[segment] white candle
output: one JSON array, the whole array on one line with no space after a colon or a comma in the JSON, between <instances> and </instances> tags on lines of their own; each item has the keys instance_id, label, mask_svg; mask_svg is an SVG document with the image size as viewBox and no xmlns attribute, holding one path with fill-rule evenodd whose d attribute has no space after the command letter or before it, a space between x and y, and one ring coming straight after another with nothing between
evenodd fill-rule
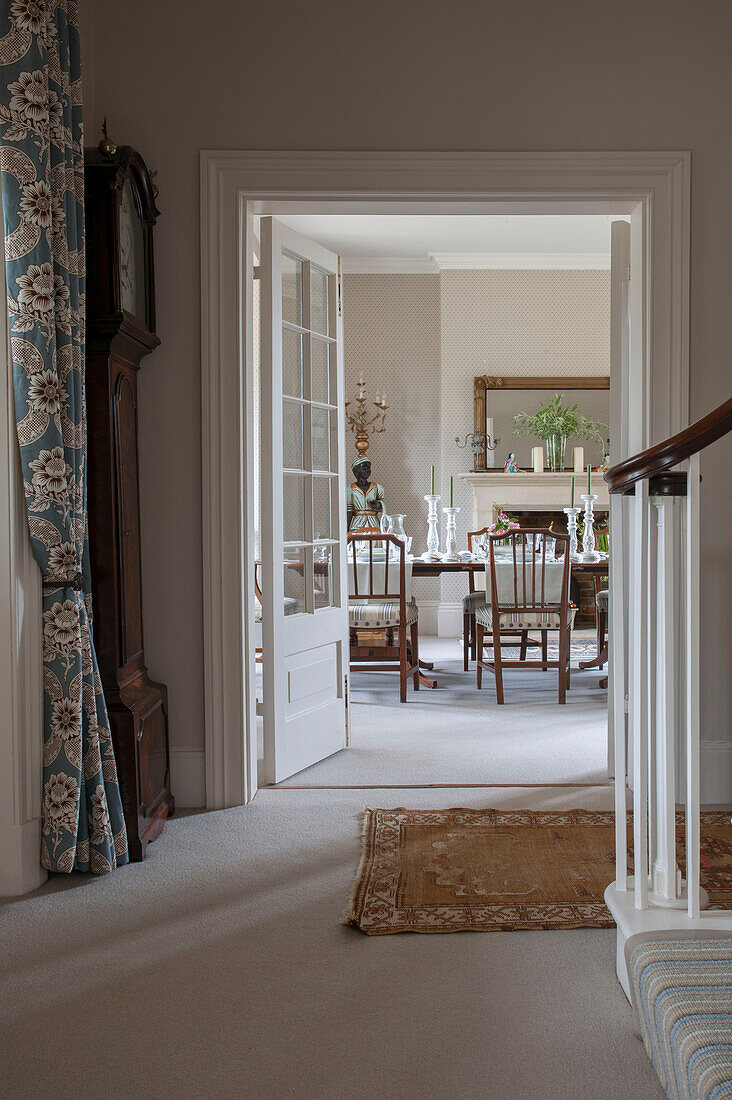
<instances>
[{"instance_id":1,"label":"white candle","mask_svg":"<svg viewBox=\"0 0 732 1100\"><path fill-rule=\"evenodd\" d=\"M535 473L543 473L544 469L544 451L542 446L535 446L532 450L533 469Z\"/></svg>"},{"instance_id":2,"label":"white candle","mask_svg":"<svg viewBox=\"0 0 732 1100\"><path fill-rule=\"evenodd\" d=\"M584 448L580 446L573 449L573 466L575 474L582 474L585 468L584 459Z\"/></svg>"}]
</instances>

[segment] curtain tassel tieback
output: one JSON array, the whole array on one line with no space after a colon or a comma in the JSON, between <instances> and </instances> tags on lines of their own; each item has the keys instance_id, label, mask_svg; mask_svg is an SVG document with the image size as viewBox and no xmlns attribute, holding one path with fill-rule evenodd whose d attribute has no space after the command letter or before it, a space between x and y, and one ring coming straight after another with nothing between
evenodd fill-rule
<instances>
[{"instance_id":1,"label":"curtain tassel tieback","mask_svg":"<svg viewBox=\"0 0 732 1100\"><path fill-rule=\"evenodd\" d=\"M47 576L43 578L43 586L47 593L54 591L60 588L72 589L73 591L83 593L84 591L84 579L82 573L76 573L73 577L67 578L63 578L51 576Z\"/></svg>"}]
</instances>

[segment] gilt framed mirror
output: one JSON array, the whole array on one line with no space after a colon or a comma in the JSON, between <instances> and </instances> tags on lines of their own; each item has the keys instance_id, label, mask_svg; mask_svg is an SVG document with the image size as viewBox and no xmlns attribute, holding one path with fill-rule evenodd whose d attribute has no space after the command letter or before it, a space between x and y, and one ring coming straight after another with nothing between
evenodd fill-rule
<instances>
[{"instance_id":1,"label":"gilt framed mirror","mask_svg":"<svg viewBox=\"0 0 732 1100\"><path fill-rule=\"evenodd\" d=\"M474 378L474 434L483 436L483 448L474 455L474 470L479 471L502 471L510 452L515 453L517 469L531 470L532 466L532 448L543 442L537 438L513 435L513 417L520 412L534 414L543 402L562 394L568 405L578 404L578 412L586 416L595 417L604 424L609 424L610 398L610 376L479 376ZM567 441L566 461L571 462L573 446L584 446L586 461L597 467L603 459L603 448L595 443L570 437Z\"/></svg>"}]
</instances>

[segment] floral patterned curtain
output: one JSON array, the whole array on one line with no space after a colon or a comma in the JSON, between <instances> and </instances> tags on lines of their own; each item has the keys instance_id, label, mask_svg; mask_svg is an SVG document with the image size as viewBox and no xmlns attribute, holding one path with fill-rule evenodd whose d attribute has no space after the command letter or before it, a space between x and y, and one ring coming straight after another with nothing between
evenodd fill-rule
<instances>
[{"instance_id":1,"label":"floral patterned curtain","mask_svg":"<svg viewBox=\"0 0 732 1100\"><path fill-rule=\"evenodd\" d=\"M78 5L72 0L0 0L0 159L8 309L17 424L30 536L43 578L44 781L41 861L48 870L107 872L128 860L126 835L112 742L92 637L86 503L86 473L84 172Z\"/></svg>"}]
</instances>

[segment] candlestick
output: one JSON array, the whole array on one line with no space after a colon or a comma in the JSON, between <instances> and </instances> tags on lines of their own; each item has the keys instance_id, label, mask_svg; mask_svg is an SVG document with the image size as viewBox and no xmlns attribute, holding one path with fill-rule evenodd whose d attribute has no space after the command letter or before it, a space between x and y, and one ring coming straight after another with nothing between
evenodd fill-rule
<instances>
[{"instance_id":1,"label":"candlestick","mask_svg":"<svg viewBox=\"0 0 732 1100\"><path fill-rule=\"evenodd\" d=\"M583 538L583 552L581 556L583 561L588 562L595 562L600 560L600 555L595 548L594 539L594 522L593 503L597 499L597 495L591 494L587 494L582 496L585 506Z\"/></svg>"},{"instance_id":2,"label":"candlestick","mask_svg":"<svg viewBox=\"0 0 732 1100\"><path fill-rule=\"evenodd\" d=\"M591 464L587 464L587 495L591 494Z\"/></svg>"},{"instance_id":3,"label":"candlestick","mask_svg":"<svg viewBox=\"0 0 732 1100\"><path fill-rule=\"evenodd\" d=\"M437 505L441 498L433 493L425 495L424 499L428 502L428 525L427 548L426 552L422 554L422 559L426 561L437 561L441 560L439 550L438 514ZM434 466L432 469L434 478Z\"/></svg>"},{"instance_id":4,"label":"candlestick","mask_svg":"<svg viewBox=\"0 0 732 1100\"><path fill-rule=\"evenodd\" d=\"M581 509L573 506L563 509L567 517L567 526L569 537L569 547L568 549L570 561L575 561L578 559L577 548L577 516Z\"/></svg>"},{"instance_id":5,"label":"candlestick","mask_svg":"<svg viewBox=\"0 0 732 1100\"><path fill-rule=\"evenodd\" d=\"M453 508L453 476L450 476L449 489L449 497L450 507Z\"/></svg>"},{"instance_id":6,"label":"candlestick","mask_svg":"<svg viewBox=\"0 0 732 1100\"><path fill-rule=\"evenodd\" d=\"M572 476L571 481L571 492L570 507L574 507L575 489L575 478L576 477Z\"/></svg>"},{"instance_id":7,"label":"candlestick","mask_svg":"<svg viewBox=\"0 0 732 1100\"><path fill-rule=\"evenodd\" d=\"M442 556L443 562L459 562L460 559L457 553L456 523L456 516L461 508L451 506L443 508L443 513L446 519L445 551Z\"/></svg>"},{"instance_id":8,"label":"candlestick","mask_svg":"<svg viewBox=\"0 0 732 1100\"><path fill-rule=\"evenodd\" d=\"M435 467L433 464L431 467L431 483L430 492L433 496L435 492Z\"/></svg>"}]
</instances>

